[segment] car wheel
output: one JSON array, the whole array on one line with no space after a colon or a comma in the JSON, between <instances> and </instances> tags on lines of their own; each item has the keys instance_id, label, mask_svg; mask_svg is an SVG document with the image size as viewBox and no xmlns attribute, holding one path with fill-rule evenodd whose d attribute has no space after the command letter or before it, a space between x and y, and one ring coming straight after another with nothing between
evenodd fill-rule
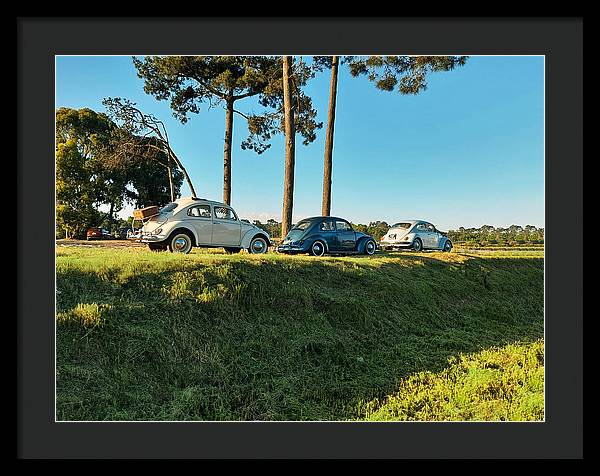
<instances>
[{"instance_id":1,"label":"car wheel","mask_svg":"<svg viewBox=\"0 0 600 476\"><path fill-rule=\"evenodd\" d=\"M241 250L241 248L233 247L225 247L224 249L226 253L231 254L239 253Z\"/></svg>"},{"instance_id":2,"label":"car wheel","mask_svg":"<svg viewBox=\"0 0 600 476\"><path fill-rule=\"evenodd\" d=\"M443 251L446 252L450 252L452 249L452 244L450 240L447 240L445 244L444 245Z\"/></svg>"},{"instance_id":3,"label":"car wheel","mask_svg":"<svg viewBox=\"0 0 600 476\"><path fill-rule=\"evenodd\" d=\"M317 240L312 245L310 249L310 253L311 255L319 257L324 255L326 250L324 242Z\"/></svg>"},{"instance_id":4,"label":"car wheel","mask_svg":"<svg viewBox=\"0 0 600 476\"><path fill-rule=\"evenodd\" d=\"M423 247L422 241L418 238L416 238L413 243L413 250L418 252L422 251Z\"/></svg>"},{"instance_id":5,"label":"car wheel","mask_svg":"<svg viewBox=\"0 0 600 476\"><path fill-rule=\"evenodd\" d=\"M376 248L376 244L374 240L369 239L365 244L364 251L365 254L368 255L373 255L375 252Z\"/></svg>"},{"instance_id":6,"label":"car wheel","mask_svg":"<svg viewBox=\"0 0 600 476\"><path fill-rule=\"evenodd\" d=\"M257 236L251 240L248 250L249 254L265 254L268 250L268 244L266 240L262 236Z\"/></svg>"},{"instance_id":7,"label":"car wheel","mask_svg":"<svg viewBox=\"0 0 600 476\"><path fill-rule=\"evenodd\" d=\"M192 247L192 239L186 232L181 232L174 235L171 239L169 243L169 249L171 252L175 252L187 254L191 251Z\"/></svg>"}]
</instances>

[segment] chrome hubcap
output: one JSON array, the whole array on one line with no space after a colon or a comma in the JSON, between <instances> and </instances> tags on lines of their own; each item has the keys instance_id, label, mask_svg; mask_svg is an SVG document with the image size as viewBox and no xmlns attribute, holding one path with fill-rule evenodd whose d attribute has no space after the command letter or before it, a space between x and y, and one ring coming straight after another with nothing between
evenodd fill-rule
<instances>
[{"instance_id":1,"label":"chrome hubcap","mask_svg":"<svg viewBox=\"0 0 600 476\"><path fill-rule=\"evenodd\" d=\"M178 237L174 242L174 248L178 251L182 251L186 249L188 245L188 241L184 238L182 237Z\"/></svg>"},{"instance_id":2,"label":"chrome hubcap","mask_svg":"<svg viewBox=\"0 0 600 476\"><path fill-rule=\"evenodd\" d=\"M366 246L367 252L368 254L372 254L373 253L375 248L375 244L372 242L368 242Z\"/></svg>"},{"instance_id":3,"label":"chrome hubcap","mask_svg":"<svg viewBox=\"0 0 600 476\"><path fill-rule=\"evenodd\" d=\"M264 250L266 246L263 240L259 239L257 240L255 240L252 245L252 249L254 253L262 253Z\"/></svg>"}]
</instances>

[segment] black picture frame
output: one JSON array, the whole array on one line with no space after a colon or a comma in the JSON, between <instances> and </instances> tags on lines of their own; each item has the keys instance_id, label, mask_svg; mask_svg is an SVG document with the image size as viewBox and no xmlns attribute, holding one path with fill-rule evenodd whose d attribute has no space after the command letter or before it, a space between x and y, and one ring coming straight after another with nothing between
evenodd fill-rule
<instances>
[{"instance_id":1,"label":"black picture frame","mask_svg":"<svg viewBox=\"0 0 600 476\"><path fill-rule=\"evenodd\" d=\"M17 18L17 79L18 175L18 292L17 345L18 373L17 456L21 458L581 458L583 454L583 255L583 233L568 237L571 245L565 246L565 220L581 230L583 199L583 18L325 18L317 19L267 18L234 19L214 18ZM284 54L444 54L545 55L545 271L546 421L528 423L365 423L321 422L233 423L55 423L54 348L55 261L54 228L54 55L71 54ZM225 28L235 34L222 35Z\"/></svg>"}]
</instances>

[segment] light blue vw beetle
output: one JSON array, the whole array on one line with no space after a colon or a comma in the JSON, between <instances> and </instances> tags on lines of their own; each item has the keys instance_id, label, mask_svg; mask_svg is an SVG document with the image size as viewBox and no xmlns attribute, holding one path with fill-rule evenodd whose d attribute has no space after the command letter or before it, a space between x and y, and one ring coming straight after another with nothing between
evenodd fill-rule
<instances>
[{"instance_id":1,"label":"light blue vw beetle","mask_svg":"<svg viewBox=\"0 0 600 476\"><path fill-rule=\"evenodd\" d=\"M380 245L380 249L387 250L412 249L416 251L421 251L426 249L450 252L452 248L452 243L445 233L438 231L433 224L420 220L406 220L393 224L386 234L381 238Z\"/></svg>"}]
</instances>

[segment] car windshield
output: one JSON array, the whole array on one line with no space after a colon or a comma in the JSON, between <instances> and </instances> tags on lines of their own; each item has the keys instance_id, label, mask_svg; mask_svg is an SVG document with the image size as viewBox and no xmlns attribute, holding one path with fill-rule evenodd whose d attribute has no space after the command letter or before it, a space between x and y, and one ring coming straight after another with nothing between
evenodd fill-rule
<instances>
[{"instance_id":1,"label":"car windshield","mask_svg":"<svg viewBox=\"0 0 600 476\"><path fill-rule=\"evenodd\" d=\"M179 206L178 205L178 204L174 202L171 202L160 209L160 213L167 213L172 211Z\"/></svg>"},{"instance_id":2,"label":"car windshield","mask_svg":"<svg viewBox=\"0 0 600 476\"><path fill-rule=\"evenodd\" d=\"M399 222L401 223L396 223L391 226L391 228L396 228L409 229L412 225L411 223L403 222Z\"/></svg>"}]
</instances>

